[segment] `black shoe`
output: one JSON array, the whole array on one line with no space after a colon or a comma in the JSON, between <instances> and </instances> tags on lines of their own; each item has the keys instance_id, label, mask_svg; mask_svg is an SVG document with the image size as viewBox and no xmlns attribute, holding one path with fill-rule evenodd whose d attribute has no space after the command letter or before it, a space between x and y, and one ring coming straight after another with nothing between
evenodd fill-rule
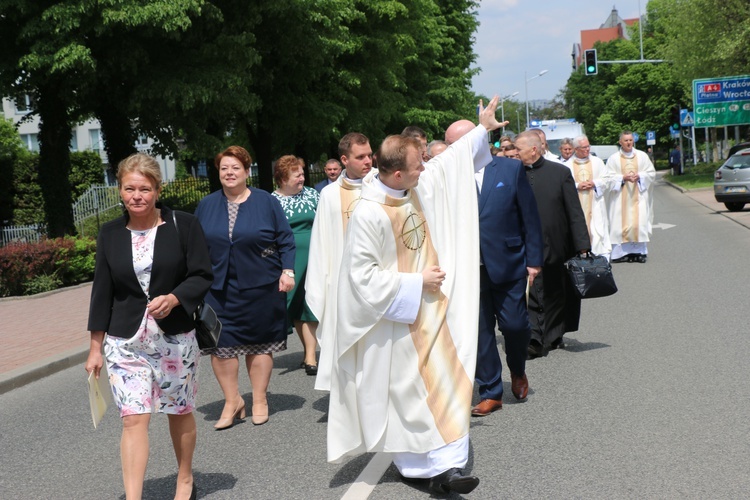
<instances>
[{"instance_id":1,"label":"black shoe","mask_svg":"<svg viewBox=\"0 0 750 500\"><path fill-rule=\"evenodd\" d=\"M429 486L432 491L439 493L448 493L452 491L463 494L469 493L475 489L479 483L479 478L472 476L465 476L461 470L457 468L452 468L430 479Z\"/></svg>"},{"instance_id":2,"label":"black shoe","mask_svg":"<svg viewBox=\"0 0 750 500\"><path fill-rule=\"evenodd\" d=\"M531 340L527 348L527 359L533 359L544 356L546 354L544 349L540 342L535 340Z\"/></svg>"},{"instance_id":3,"label":"black shoe","mask_svg":"<svg viewBox=\"0 0 750 500\"><path fill-rule=\"evenodd\" d=\"M647 259L647 255L643 254L636 254L634 258L636 262L642 263L646 263Z\"/></svg>"},{"instance_id":4,"label":"black shoe","mask_svg":"<svg viewBox=\"0 0 750 500\"><path fill-rule=\"evenodd\" d=\"M315 365L304 364L305 371L308 376L316 376L318 372L318 367L319 366Z\"/></svg>"},{"instance_id":5,"label":"black shoe","mask_svg":"<svg viewBox=\"0 0 750 500\"><path fill-rule=\"evenodd\" d=\"M197 498L197 488L194 481L191 493L190 500L196 500Z\"/></svg>"},{"instance_id":6,"label":"black shoe","mask_svg":"<svg viewBox=\"0 0 750 500\"><path fill-rule=\"evenodd\" d=\"M560 349L564 349L565 347L564 341L562 337L560 337L552 342L550 346L550 350Z\"/></svg>"},{"instance_id":7,"label":"black shoe","mask_svg":"<svg viewBox=\"0 0 750 500\"><path fill-rule=\"evenodd\" d=\"M623 263L628 261L628 255L615 259L612 259L611 262L614 263Z\"/></svg>"}]
</instances>

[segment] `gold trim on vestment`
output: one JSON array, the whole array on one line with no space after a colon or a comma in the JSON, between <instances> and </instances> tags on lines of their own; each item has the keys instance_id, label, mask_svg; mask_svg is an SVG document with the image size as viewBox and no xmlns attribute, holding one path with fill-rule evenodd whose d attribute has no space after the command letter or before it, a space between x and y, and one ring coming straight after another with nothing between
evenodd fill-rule
<instances>
[{"instance_id":1,"label":"gold trim on vestment","mask_svg":"<svg viewBox=\"0 0 750 500\"><path fill-rule=\"evenodd\" d=\"M342 220L343 234L346 234L349 218L359 202L361 198L361 184L354 184L349 182L345 179L343 179L339 189Z\"/></svg>"},{"instance_id":2,"label":"gold trim on vestment","mask_svg":"<svg viewBox=\"0 0 750 500\"><path fill-rule=\"evenodd\" d=\"M587 190L579 190L578 195L581 206L584 213L590 239L592 239L591 223L592 219L594 195L594 188ZM573 162L575 179L579 183L593 180L593 167L592 162L589 160L584 163Z\"/></svg>"},{"instance_id":3,"label":"gold trim on vestment","mask_svg":"<svg viewBox=\"0 0 750 500\"><path fill-rule=\"evenodd\" d=\"M435 292L423 292L417 318L409 327L418 358L419 371L427 392L427 403L435 421L437 429L445 443L451 443L465 435L467 429L472 395L472 384L460 360L446 320L449 299L441 291ZM386 204L382 205L391 222L393 234L397 244L398 272L411 273L420 272L427 267L440 265L432 242L429 228L417 197L412 194L410 203L387 204L395 199L386 196ZM402 237L406 234L413 235L416 229L422 241L414 248ZM421 219L422 225L413 224Z\"/></svg>"},{"instance_id":4,"label":"gold trim on vestment","mask_svg":"<svg viewBox=\"0 0 750 500\"><path fill-rule=\"evenodd\" d=\"M637 182L629 182L625 181L621 187L622 195L622 242L639 242L639 191ZM620 154L621 172L623 176L633 173L638 173L638 161L635 155L630 159Z\"/></svg>"}]
</instances>

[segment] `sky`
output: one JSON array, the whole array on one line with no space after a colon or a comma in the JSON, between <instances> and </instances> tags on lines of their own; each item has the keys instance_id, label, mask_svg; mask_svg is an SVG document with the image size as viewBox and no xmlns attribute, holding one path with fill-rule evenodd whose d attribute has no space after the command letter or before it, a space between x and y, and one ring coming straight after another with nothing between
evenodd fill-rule
<instances>
[{"instance_id":1,"label":"sky","mask_svg":"<svg viewBox=\"0 0 750 500\"><path fill-rule=\"evenodd\" d=\"M476 64L482 71L472 79L472 88L475 93L491 96L496 94L504 96L519 92L513 99L525 103L525 81L545 70L545 74L528 82L528 100L554 98L565 85L572 71L572 61L571 54L574 43L580 43L580 30L597 29L609 16L614 5L623 19L638 18L639 0L480 0L478 11L479 28L475 36L474 52L478 55ZM645 12L647 0L640 0L641 11Z\"/></svg>"}]
</instances>

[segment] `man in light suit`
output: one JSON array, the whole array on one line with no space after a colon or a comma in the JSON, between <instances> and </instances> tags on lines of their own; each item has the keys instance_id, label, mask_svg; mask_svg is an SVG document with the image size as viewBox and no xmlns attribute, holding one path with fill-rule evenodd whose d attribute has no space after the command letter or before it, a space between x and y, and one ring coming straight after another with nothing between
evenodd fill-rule
<instances>
[{"instance_id":1,"label":"man in light suit","mask_svg":"<svg viewBox=\"0 0 750 500\"><path fill-rule=\"evenodd\" d=\"M335 182L342 173L342 167L340 163L337 159L330 159L325 163L324 170L327 178L320 182L314 185L314 189L319 192L321 192L323 188L330 184Z\"/></svg>"},{"instance_id":2,"label":"man in light suit","mask_svg":"<svg viewBox=\"0 0 750 500\"><path fill-rule=\"evenodd\" d=\"M544 261L541 223L535 199L522 164L519 160L494 156L492 162L476 173L479 213L481 266L480 271L480 312L476 380L479 386L480 403L471 410L473 416L486 416L502 407L503 386L501 377L502 365L496 342L495 331L496 320L505 339L506 362L511 373L511 387L515 398L522 400L528 396L528 380L524 371L531 330L525 297L527 285L539 272ZM462 126L451 126L446 132L446 142L451 143L461 137L472 123L468 122Z\"/></svg>"}]
</instances>

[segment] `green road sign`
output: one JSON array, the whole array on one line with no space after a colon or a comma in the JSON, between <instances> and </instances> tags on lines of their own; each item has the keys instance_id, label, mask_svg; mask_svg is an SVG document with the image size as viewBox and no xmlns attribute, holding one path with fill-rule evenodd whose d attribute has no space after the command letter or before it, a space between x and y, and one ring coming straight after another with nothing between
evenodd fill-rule
<instances>
[{"instance_id":1,"label":"green road sign","mask_svg":"<svg viewBox=\"0 0 750 500\"><path fill-rule=\"evenodd\" d=\"M750 124L750 75L737 76L709 79L693 80L694 127L711 127Z\"/></svg>"}]
</instances>

